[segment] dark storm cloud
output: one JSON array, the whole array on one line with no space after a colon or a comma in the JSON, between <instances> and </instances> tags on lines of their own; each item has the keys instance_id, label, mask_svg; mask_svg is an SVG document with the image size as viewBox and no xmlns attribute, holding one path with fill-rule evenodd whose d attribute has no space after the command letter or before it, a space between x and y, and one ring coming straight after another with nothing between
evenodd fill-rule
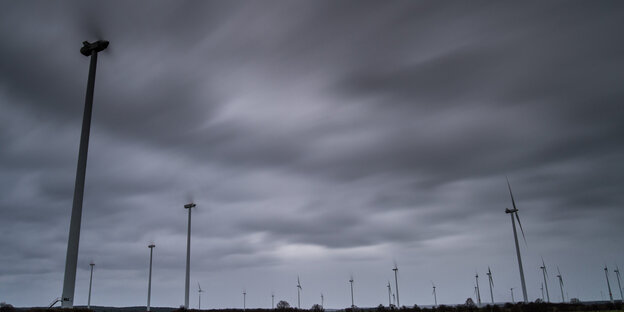
<instances>
[{"instance_id":1,"label":"dark storm cloud","mask_svg":"<svg viewBox=\"0 0 624 312\"><path fill-rule=\"evenodd\" d=\"M510 177L527 236L526 262L529 268L543 256L572 274L570 284L603 285L586 268L624 257L609 246L620 243L624 148L619 143L624 132L623 114L624 46L618 36L624 20L620 2L497 3L493 2L269 2L8 2L0 12L0 205L0 247L11 252L0 252L0 300L19 305L43 305L60 294L88 60L78 53L81 40L110 39L110 48L100 54L84 205L77 286L85 284L90 260L97 263L99 305L137 305L136 293L143 292L148 241L155 241L156 299L161 306L179 305L186 237L186 211L180 206L187 201L199 202L193 214L193 280L212 281L207 286L213 307L237 306L241 287L249 290L251 305L264 306L261 290L271 286L286 300L298 274L315 289L337 297L331 307L349 305L340 295L349 271L369 282L358 286L363 306L375 306L386 299L373 285L385 283L393 259L401 264L408 303L429 303L429 289L408 277L439 281L450 293L448 302L461 302L470 295L473 269L493 265L501 285L518 288L516 272L502 267L514 262L508 216L502 210L510 205L504 177ZM596 299L596 292L570 289L570 295ZM80 304L85 290L78 286L76 296ZM25 297L35 290L41 298ZM466 282L451 278L467 275ZM505 301L502 290L494 295Z\"/></svg>"}]
</instances>

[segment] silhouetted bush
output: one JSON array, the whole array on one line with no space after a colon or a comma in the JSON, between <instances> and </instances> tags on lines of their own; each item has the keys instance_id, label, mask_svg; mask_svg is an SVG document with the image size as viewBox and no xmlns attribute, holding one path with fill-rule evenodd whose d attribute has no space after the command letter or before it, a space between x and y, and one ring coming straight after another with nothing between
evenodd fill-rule
<instances>
[{"instance_id":1,"label":"silhouetted bush","mask_svg":"<svg viewBox=\"0 0 624 312\"><path fill-rule=\"evenodd\" d=\"M276 306L276 309L281 310L287 310L291 308L290 304L286 301L282 300L278 302Z\"/></svg>"},{"instance_id":2,"label":"silhouetted bush","mask_svg":"<svg viewBox=\"0 0 624 312\"><path fill-rule=\"evenodd\" d=\"M0 302L0 312L15 312L15 308L10 304L8 304L4 302Z\"/></svg>"}]
</instances>

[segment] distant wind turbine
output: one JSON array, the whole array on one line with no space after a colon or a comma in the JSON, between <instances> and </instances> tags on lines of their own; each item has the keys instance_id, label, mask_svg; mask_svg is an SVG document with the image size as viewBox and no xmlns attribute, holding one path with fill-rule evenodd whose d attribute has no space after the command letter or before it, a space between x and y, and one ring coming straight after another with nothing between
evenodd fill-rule
<instances>
[{"instance_id":1,"label":"distant wind turbine","mask_svg":"<svg viewBox=\"0 0 624 312\"><path fill-rule=\"evenodd\" d=\"M392 270L394 271L395 277L395 286L396 300L396 304L397 308L400 307L399 296L398 280L397 271L398 273L398 268L396 263L395 262L395 266Z\"/></svg>"},{"instance_id":2,"label":"distant wind turbine","mask_svg":"<svg viewBox=\"0 0 624 312\"><path fill-rule=\"evenodd\" d=\"M608 270L606 266L605 265L604 272L605 270L605 275L607 283L608 289L610 300L612 303L614 302L612 293L608 276Z\"/></svg>"},{"instance_id":3,"label":"distant wind turbine","mask_svg":"<svg viewBox=\"0 0 624 312\"><path fill-rule=\"evenodd\" d=\"M558 273L557 277L559 281L561 293L562 301L562 303L565 303L565 300L563 288L564 284L562 279L562 275L561 274L558 265L557 268Z\"/></svg>"},{"instance_id":4,"label":"distant wind turbine","mask_svg":"<svg viewBox=\"0 0 624 312\"><path fill-rule=\"evenodd\" d=\"M543 274L544 282L546 293L547 302L550 302L549 291L548 292L547 275L548 275L547 270L543 257L542 258L542 266L539 268L541 269Z\"/></svg>"},{"instance_id":5,"label":"distant wind turbine","mask_svg":"<svg viewBox=\"0 0 624 312\"><path fill-rule=\"evenodd\" d=\"M620 293L621 297L621 301L624 302L624 296L622 294L622 290L620 278L620 273L619 268L616 264L616 269L613 271L616 273L616 277L618 282L618 286Z\"/></svg>"},{"instance_id":6,"label":"distant wind turbine","mask_svg":"<svg viewBox=\"0 0 624 312\"><path fill-rule=\"evenodd\" d=\"M298 301L297 301L298 303L298 309L300 309L300 293L302 289L300 282L299 275L297 278L297 291L298 299L297 297Z\"/></svg>"},{"instance_id":7,"label":"distant wind turbine","mask_svg":"<svg viewBox=\"0 0 624 312\"><path fill-rule=\"evenodd\" d=\"M198 309L201 310L201 293L204 292L201 288L199 281L198 283L198 296L199 294L198 300L199 298L198 305Z\"/></svg>"},{"instance_id":8,"label":"distant wind turbine","mask_svg":"<svg viewBox=\"0 0 624 312\"><path fill-rule=\"evenodd\" d=\"M354 303L353 288L353 284L354 280L352 275L349 280L350 284L351 294L351 299L352 303L351 308L354 309L355 307Z\"/></svg>"},{"instance_id":9,"label":"distant wind turbine","mask_svg":"<svg viewBox=\"0 0 624 312\"><path fill-rule=\"evenodd\" d=\"M392 304L391 303L391 288L390 281L388 281L387 286L388 290L388 294L389 306L387 307L391 308Z\"/></svg>"},{"instance_id":10,"label":"distant wind turbine","mask_svg":"<svg viewBox=\"0 0 624 312\"><path fill-rule=\"evenodd\" d=\"M92 261L90 264L90 279L89 286L88 301L88 305L87 309L90 309L91 293L92 285L93 269L95 264Z\"/></svg>"},{"instance_id":11,"label":"distant wind turbine","mask_svg":"<svg viewBox=\"0 0 624 312\"><path fill-rule=\"evenodd\" d=\"M479 278L477 271L475 276L476 282L476 294L479 308L481 305L480 289L479 287L478 276Z\"/></svg>"},{"instance_id":12,"label":"distant wind turbine","mask_svg":"<svg viewBox=\"0 0 624 312\"><path fill-rule=\"evenodd\" d=\"M434 297L434 307L437 307L437 300L436 287L434 283L432 281L432 285L433 291L432 293Z\"/></svg>"},{"instance_id":13,"label":"distant wind turbine","mask_svg":"<svg viewBox=\"0 0 624 312\"><path fill-rule=\"evenodd\" d=\"M191 211L193 207L197 206L193 202L184 205L184 209L188 209L188 215L187 238L187 251L186 264L185 287L185 303L184 305L185 309L189 309L189 301L190 279L190 258L191 236Z\"/></svg>"},{"instance_id":14,"label":"distant wind turbine","mask_svg":"<svg viewBox=\"0 0 624 312\"><path fill-rule=\"evenodd\" d=\"M321 307L324 307L324 297L323 293L320 294L321 300Z\"/></svg>"},{"instance_id":15,"label":"distant wind turbine","mask_svg":"<svg viewBox=\"0 0 624 312\"><path fill-rule=\"evenodd\" d=\"M511 215L512 224L516 249L518 262L522 288L524 301L526 303L528 303L528 299L523 269L519 245L518 243L517 232L515 224L515 220L517 219L520 228L526 245L526 240L520 220L518 214L518 210L516 206L515 202L510 185L508 178L507 181L509 191L513 206L513 209L506 208L504 212ZM513 218L515 214L515 219Z\"/></svg>"},{"instance_id":16,"label":"distant wind turbine","mask_svg":"<svg viewBox=\"0 0 624 312\"><path fill-rule=\"evenodd\" d=\"M515 303L514 295L513 291L513 288L510 288L511 294L512 303L516 304Z\"/></svg>"},{"instance_id":17,"label":"distant wind turbine","mask_svg":"<svg viewBox=\"0 0 624 312\"><path fill-rule=\"evenodd\" d=\"M151 308L150 304L151 294L151 290L152 270L152 263L153 249L155 246L154 242L149 244L148 247L150 250L149 272L148 283L148 287L147 306L147 311L149 312Z\"/></svg>"},{"instance_id":18,"label":"distant wind turbine","mask_svg":"<svg viewBox=\"0 0 624 312\"><path fill-rule=\"evenodd\" d=\"M488 274L487 272L489 283L489 290L490 288L491 299L492 305L494 305L493 292L493 280L491 271L489 265L488 268Z\"/></svg>"},{"instance_id":19,"label":"distant wind turbine","mask_svg":"<svg viewBox=\"0 0 624 312\"><path fill-rule=\"evenodd\" d=\"M271 294L272 302L272 309L274 309L274 293Z\"/></svg>"},{"instance_id":20,"label":"distant wind turbine","mask_svg":"<svg viewBox=\"0 0 624 312\"><path fill-rule=\"evenodd\" d=\"M544 292L544 285L545 284L541 283L541 287L540 287L542 298L543 303L545 301Z\"/></svg>"},{"instance_id":21,"label":"distant wind turbine","mask_svg":"<svg viewBox=\"0 0 624 312\"><path fill-rule=\"evenodd\" d=\"M243 308L244 312L246 309L246 290L243 290L243 300L244 298L243 302L244 300L243 305L244 303Z\"/></svg>"}]
</instances>

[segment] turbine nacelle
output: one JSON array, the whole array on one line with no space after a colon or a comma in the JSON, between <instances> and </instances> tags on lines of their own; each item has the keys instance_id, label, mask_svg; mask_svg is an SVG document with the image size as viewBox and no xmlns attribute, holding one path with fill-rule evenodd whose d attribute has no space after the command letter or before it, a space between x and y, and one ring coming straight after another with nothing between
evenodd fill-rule
<instances>
[{"instance_id":1,"label":"turbine nacelle","mask_svg":"<svg viewBox=\"0 0 624 312\"><path fill-rule=\"evenodd\" d=\"M109 41L103 40L99 40L90 44L87 40L83 42L83 46L80 50L80 53L84 55L85 56L89 56L93 54L93 53L97 53L102 51L108 47L109 43Z\"/></svg>"},{"instance_id":2,"label":"turbine nacelle","mask_svg":"<svg viewBox=\"0 0 624 312\"><path fill-rule=\"evenodd\" d=\"M185 204L184 207L185 209L189 209L197 206L195 205L197 204L191 203L187 204Z\"/></svg>"},{"instance_id":3,"label":"turbine nacelle","mask_svg":"<svg viewBox=\"0 0 624 312\"><path fill-rule=\"evenodd\" d=\"M513 213L518 211L518 209L516 208L512 209L506 208L505 211L505 213Z\"/></svg>"}]
</instances>

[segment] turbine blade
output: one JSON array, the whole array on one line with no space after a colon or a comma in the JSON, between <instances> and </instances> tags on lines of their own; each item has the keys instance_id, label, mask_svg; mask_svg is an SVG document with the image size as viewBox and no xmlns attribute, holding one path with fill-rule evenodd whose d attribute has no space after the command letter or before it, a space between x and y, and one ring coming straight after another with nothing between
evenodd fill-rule
<instances>
[{"instance_id":1,"label":"turbine blade","mask_svg":"<svg viewBox=\"0 0 624 312\"><path fill-rule=\"evenodd\" d=\"M521 224L521 222L518 214L516 210L515 215L517 220L520 228L521 230L522 235L526 246L528 246L523 228Z\"/></svg>"},{"instance_id":2,"label":"turbine blade","mask_svg":"<svg viewBox=\"0 0 624 312\"><path fill-rule=\"evenodd\" d=\"M506 176L509 191L513 206L514 209L517 209L516 206L514 198L512 192L508 178Z\"/></svg>"}]
</instances>

